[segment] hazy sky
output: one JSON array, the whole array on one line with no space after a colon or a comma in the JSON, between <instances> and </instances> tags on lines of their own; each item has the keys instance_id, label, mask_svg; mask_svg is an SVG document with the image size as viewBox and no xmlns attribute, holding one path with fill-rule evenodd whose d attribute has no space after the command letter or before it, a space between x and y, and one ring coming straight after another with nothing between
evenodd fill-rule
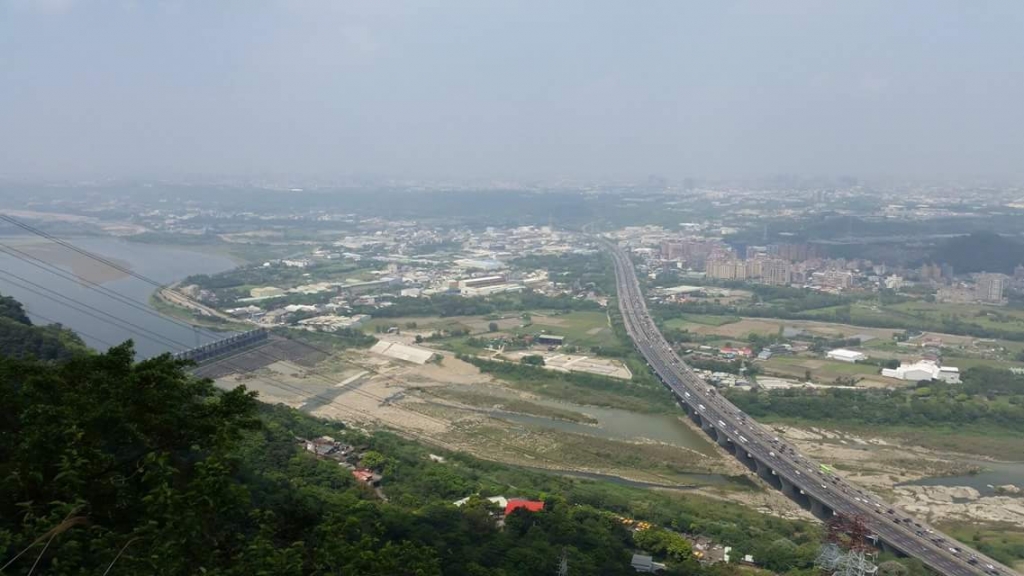
<instances>
[{"instance_id":1,"label":"hazy sky","mask_svg":"<svg viewBox=\"0 0 1024 576\"><path fill-rule=\"evenodd\" d=\"M1024 4L1021 0L729 1L474 0L437 2L374 0L0 0L0 173L53 176L218 174L375 175L421 178L624 178L793 174L1018 177L1024 175Z\"/></svg>"}]
</instances>

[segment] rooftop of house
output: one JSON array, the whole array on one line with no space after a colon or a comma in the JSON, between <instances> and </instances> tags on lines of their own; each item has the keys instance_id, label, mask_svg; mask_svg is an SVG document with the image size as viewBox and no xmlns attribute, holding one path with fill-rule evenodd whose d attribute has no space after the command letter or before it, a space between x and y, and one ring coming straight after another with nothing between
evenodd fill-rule
<instances>
[{"instance_id":1,"label":"rooftop of house","mask_svg":"<svg viewBox=\"0 0 1024 576\"><path fill-rule=\"evenodd\" d=\"M505 514L506 516L518 509L525 509L531 512L538 512L544 509L544 502L540 501L536 501L516 499L509 500L505 508Z\"/></svg>"}]
</instances>

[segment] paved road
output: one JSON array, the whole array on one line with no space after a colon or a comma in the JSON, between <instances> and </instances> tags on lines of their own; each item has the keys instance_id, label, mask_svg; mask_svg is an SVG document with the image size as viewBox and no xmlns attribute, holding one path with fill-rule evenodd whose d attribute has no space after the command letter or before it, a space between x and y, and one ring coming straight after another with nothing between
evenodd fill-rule
<instances>
[{"instance_id":1,"label":"paved road","mask_svg":"<svg viewBox=\"0 0 1024 576\"><path fill-rule=\"evenodd\" d=\"M818 462L809 459L746 415L720 395L678 357L655 326L649 314L631 261L623 249L606 242L614 260L619 304L627 332L651 367L676 397L697 412L705 423L715 428L717 434L726 436L738 454L765 464L771 469L771 474L798 488L800 494L822 503L838 514L861 516L870 530L886 544L909 556L915 557L939 574L950 576L996 575L1009 576L1017 573L936 530L932 527L887 504L877 496L847 482L833 471L823 470Z\"/></svg>"}]
</instances>

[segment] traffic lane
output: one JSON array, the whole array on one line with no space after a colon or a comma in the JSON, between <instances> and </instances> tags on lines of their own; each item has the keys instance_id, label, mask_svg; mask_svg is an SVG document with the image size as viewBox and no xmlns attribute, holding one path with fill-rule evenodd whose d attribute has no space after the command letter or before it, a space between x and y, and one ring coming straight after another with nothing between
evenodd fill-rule
<instances>
[{"instance_id":1,"label":"traffic lane","mask_svg":"<svg viewBox=\"0 0 1024 576\"><path fill-rule=\"evenodd\" d=\"M663 366L658 366L663 370L655 370L660 373L664 370L670 374L673 372L671 364L674 364L667 359L656 344L652 344L653 336L649 329L650 324L642 320L636 320L631 314L623 316L629 316L629 324L635 323L641 325L645 334L645 343L658 352L654 355L662 360ZM849 500L837 495L837 499L826 497L812 489L811 495L828 504L835 510L840 511L844 509L847 505L852 504ZM905 536L893 534L890 527L887 526L880 531L888 533L892 539L912 544L922 541L909 535ZM878 514L877 511L871 509L865 505L863 509L867 511L871 516ZM763 446L760 451L755 447L750 447L748 453L752 454L756 452L763 453ZM724 414L712 410L712 416L724 416ZM790 464L791 472L795 470L796 466L795 462ZM853 509L859 512L862 507L854 504ZM696 390L701 397L705 397L701 390ZM788 479L791 482L798 485L801 483ZM877 521L885 522L884 516ZM922 552L928 550L926 547L921 547ZM924 546L933 545L930 541ZM734 424L737 423L730 418L730 422ZM669 380L679 380L675 378L669 378ZM664 347L667 348L667 343L664 343ZM676 387L672 386L673 390L676 391ZM725 435L728 437L728 430ZM723 422L725 418L720 418ZM899 528L904 528L901 524ZM803 491L807 493L808 489Z\"/></svg>"},{"instance_id":2,"label":"traffic lane","mask_svg":"<svg viewBox=\"0 0 1024 576\"><path fill-rule=\"evenodd\" d=\"M923 554L929 556L928 561L937 560L947 558L941 555L940 551L929 551L928 546L933 544L929 541L923 541L909 535L905 535L892 532L892 528L886 526L880 530L876 530L876 533L885 533L888 539L898 543L898 547L913 550L916 543L919 547L917 556ZM845 499L840 496L830 493L828 495L818 492L813 489L809 490L804 489L805 494L807 493L825 503L834 510L841 511L846 511L847 507L850 503L848 499ZM647 345L655 351L651 354L658 360L654 360L656 364L661 364L656 371L660 373L664 371L672 374L672 362L668 361L657 345L652 344L648 339ZM747 452L753 455L756 451L763 456L765 448L763 447L759 450L755 447L751 447ZM711 415L721 417L726 415L715 410L711 410ZM955 568L965 569L966 567L953 563L946 568ZM853 510L860 513L860 506L853 505ZM865 507L871 516L878 513ZM701 390L695 390L703 397L705 397ZM802 483L787 479L795 484L799 485ZM795 465L790 465L791 471L795 470ZM879 518L878 523L885 522L884 519ZM974 573L973 566L968 571ZM737 423L729 417L733 424ZM732 405L723 401L722 404ZM936 558L935 552L940 552ZM676 386L672 386L675 392ZM728 430L725 435L728 437ZM675 380L673 377L668 379ZM901 524L900 528L904 528Z\"/></svg>"},{"instance_id":3,"label":"traffic lane","mask_svg":"<svg viewBox=\"0 0 1024 576\"><path fill-rule=\"evenodd\" d=\"M876 516L878 512L866 506L861 506L832 491L823 492L816 488L807 488L806 483L795 474L800 464L787 458L771 460L772 451L766 446L754 446L747 443L738 443L734 441L734 445L744 450L750 455L759 457L779 475L802 489L805 494L818 500L840 513L859 513L867 512L868 516ZM898 547L913 551L916 543L919 551L928 551L927 544L921 545L921 541L908 534L893 533L892 529L900 530L903 526L897 527L886 527L876 531L885 538L895 543ZM723 422L728 418L733 425L738 427L740 424L729 415L707 406L702 412L707 416L717 418ZM724 430L726 437L730 436L729 430ZM944 551L936 550L928 556L933 556L935 551L940 553ZM878 517L878 523L886 521Z\"/></svg>"}]
</instances>

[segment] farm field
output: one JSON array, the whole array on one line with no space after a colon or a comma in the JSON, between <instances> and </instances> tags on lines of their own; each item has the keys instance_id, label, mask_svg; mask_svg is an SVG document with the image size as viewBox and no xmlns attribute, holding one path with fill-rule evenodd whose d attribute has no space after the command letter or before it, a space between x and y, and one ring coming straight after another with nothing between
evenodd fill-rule
<instances>
[{"instance_id":1,"label":"farm field","mask_svg":"<svg viewBox=\"0 0 1024 576\"><path fill-rule=\"evenodd\" d=\"M857 377L862 377L868 380L898 385L899 381L882 377L877 366L850 363L819 358L792 356L774 356L768 361L761 363L762 371L767 374L803 379L808 370L814 382L833 382L836 378Z\"/></svg>"}]
</instances>

